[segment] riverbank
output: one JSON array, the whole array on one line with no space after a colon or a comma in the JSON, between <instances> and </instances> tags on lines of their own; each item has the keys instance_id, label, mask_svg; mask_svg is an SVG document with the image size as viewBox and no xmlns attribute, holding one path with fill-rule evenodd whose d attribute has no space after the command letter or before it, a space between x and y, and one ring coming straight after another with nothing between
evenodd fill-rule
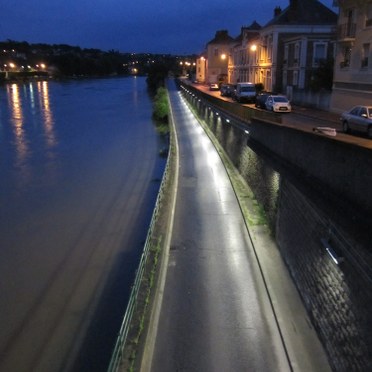
<instances>
[{"instance_id":1,"label":"riverbank","mask_svg":"<svg viewBox=\"0 0 372 372\"><path fill-rule=\"evenodd\" d=\"M157 289L161 286L161 282L165 280L167 253L169 248L172 231L173 216L174 212L178 178L178 147L174 123L171 115L169 115L169 124L170 142L169 146L167 167L163 177L157 213L153 215L153 225L148 241L149 246L147 259L144 267L134 311L130 322L128 335L123 349L118 351L118 355L113 355L110 366L109 371L117 371L114 367L116 357L121 371L135 371L139 370L147 346L148 334L151 329L151 323L154 316L154 312L158 310L155 305L159 303L158 297L159 293Z\"/></svg>"}]
</instances>

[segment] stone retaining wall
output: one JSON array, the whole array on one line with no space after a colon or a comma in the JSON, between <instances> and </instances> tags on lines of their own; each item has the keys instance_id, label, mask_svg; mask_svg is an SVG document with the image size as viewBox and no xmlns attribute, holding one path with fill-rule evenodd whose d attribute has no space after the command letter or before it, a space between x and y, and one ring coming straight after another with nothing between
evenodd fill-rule
<instances>
[{"instance_id":1,"label":"stone retaining wall","mask_svg":"<svg viewBox=\"0 0 372 372\"><path fill-rule=\"evenodd\" d=\"M371 164L370 154L359 149L355 151L350 147L333 143L327 139L323 142L318 136L272 125L261 121L240 122L208 108L207 104L191 100L202 118L206 121L233 162L252 189L257 199L264 207L282 255L329 357L332 366L335 371L363 371L372 370L372 337L370 331L372 327L372 278L371 274L372 260L372 246L371 231L366 227L371 225L358 220L363 216L368 216L372 195L366 188L371 179L372 172L360 175L360 181L353 182L361 161ZM326 244L344 261L337 265L326 251ZM361 193L360 198L354 203L350 193ZM344 170L345 164L352 168Z\"/></svg>"}]
</instances>

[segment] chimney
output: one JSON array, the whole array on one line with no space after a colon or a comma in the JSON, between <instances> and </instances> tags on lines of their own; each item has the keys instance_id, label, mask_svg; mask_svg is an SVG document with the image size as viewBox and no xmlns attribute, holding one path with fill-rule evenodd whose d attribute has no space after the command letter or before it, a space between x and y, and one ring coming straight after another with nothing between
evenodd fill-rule
<instances>
[{"instance_id":1,"label":"chimney","mask_svg":"<svg viewBox=\"0 0 372 372\"><path fill-rule=\"evenodd\" d=\"M278 7L275 7L274 12L274 17L276 17L281 14L281 10L282 11L280 6L276 6Z\"/></svg>"}]
</instances>

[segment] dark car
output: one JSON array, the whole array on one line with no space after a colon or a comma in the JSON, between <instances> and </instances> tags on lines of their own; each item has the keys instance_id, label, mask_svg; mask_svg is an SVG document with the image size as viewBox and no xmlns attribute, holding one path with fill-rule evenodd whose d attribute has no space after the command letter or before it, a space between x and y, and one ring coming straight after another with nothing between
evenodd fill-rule
<instances>
[{"instance_id":1,"label":"dark car","mask_svg":"<svg viewBox=\"0 0 372 372\"><path fill-rule=\"evenodd\" d=\"M233 99L231 100L236 100L236 89L237 85L235 84L231 84L231 90L230 97Z\"/></svg>"},{"instance_id":2,"label":"dark car","mask_svg":"<svg viewBox=\"0 0 372 372\"><path fill-rule=\"evenodd\" d=\"M355 106L350 110L342 114L340 119L342 123L342 128L345 133L350 132L350 130L357 130L355 131L363 132L367 134L369 138L372 138L372 106Z\"/></svg>"},{"instance_id":3,"label":"dark car","mask_svg":"<svg viewBox=\"0 0 372 372\"><path fill-rule=\"evenodd\" d=\"M266 109L266 102L267 98L271 95L275 95L276 94L272 92L268 92L264 91L265 92L261 92L256 95L255 107L262 108L262 109Z\"/></svg>"},{"instance_id":4,"label":"dark car","mask_svg":"<svg viewBox=\"0 0 372 372\"><path fill-rule=\"evenodd\" d=\"M220 92L221 96L230 97L232 96L234 89L234 85L230 84L222 84L220 90Z\"/></svg>"}]
</instances>

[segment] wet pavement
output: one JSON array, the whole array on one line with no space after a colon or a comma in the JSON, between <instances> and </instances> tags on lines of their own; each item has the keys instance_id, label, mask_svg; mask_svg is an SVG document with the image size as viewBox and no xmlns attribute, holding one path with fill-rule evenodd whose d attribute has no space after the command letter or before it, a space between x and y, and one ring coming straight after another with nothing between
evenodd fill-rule
<instances>
[{"instance_id":1,"label":"wet pavement","mask_svg":"<svg viewBox=\"0 0 372 372\"><path fill-rule=\"evenodd\" d=\"M174 225L165 267L162 268L165 279L163 284L158 290L156 308L159 314L153 316L147 339L150 346L146 348L141 370L146 371L311 371L329 371L327 360L291 279L274 243L266 230L259 226L248 229L224 166L217 152L198 122L188 109L172 82L169 90L179 146L179 184L174 214Z\"/></svg>"}]
</instances>

